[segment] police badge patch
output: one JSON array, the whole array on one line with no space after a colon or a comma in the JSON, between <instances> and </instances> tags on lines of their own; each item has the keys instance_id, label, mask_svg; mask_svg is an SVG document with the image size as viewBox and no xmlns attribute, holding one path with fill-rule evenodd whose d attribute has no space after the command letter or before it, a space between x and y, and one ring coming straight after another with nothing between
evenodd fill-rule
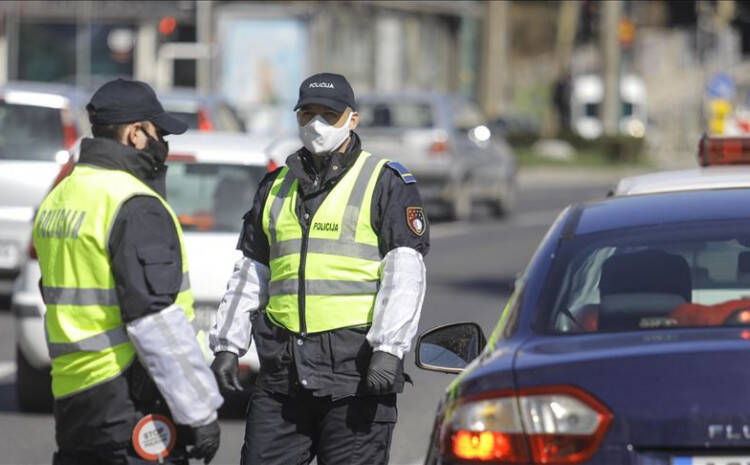
<instances>
[{"instance_id":1,"label":"police badge patch","mask_svg":"<svg viewBox=\"0 0 750 465\"><path fill-rule=\"evenodd\" d=\"M422 207L406 207L406 213L407 223L412 232L418 236L422 236L426 228L426 218Z\"/></svg>"}]
</instances>

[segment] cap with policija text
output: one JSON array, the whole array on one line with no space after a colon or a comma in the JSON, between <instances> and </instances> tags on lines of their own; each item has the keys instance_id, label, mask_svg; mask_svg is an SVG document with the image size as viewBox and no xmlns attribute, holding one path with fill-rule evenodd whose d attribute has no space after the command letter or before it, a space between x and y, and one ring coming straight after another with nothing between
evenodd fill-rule
<instances>
[{"instance_id":1,"label":"cap with policija text","mask_svg":"<svg viewBox=\"0 0 750 465\"><path fill-rule=\"evenodd\" d=\"M294 108L295 111L305 105L312 104L318 104L326 106L342 113L348 106L356 110L356 104L353 91L350 85L344 76L332 73L320 73L309 77L302 82L299 89L299 98Z\"/></svg>"}]
</instances>

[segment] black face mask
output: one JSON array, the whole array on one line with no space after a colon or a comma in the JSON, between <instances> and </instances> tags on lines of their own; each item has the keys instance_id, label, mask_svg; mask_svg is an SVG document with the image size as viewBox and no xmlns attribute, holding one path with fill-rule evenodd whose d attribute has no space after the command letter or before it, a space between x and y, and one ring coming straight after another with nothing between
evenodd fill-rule
<instances>
[{"instance_id":1,"label":"black face mask","mask_svg":"<svg viewBox=\"0 0 750 465\"><path fill-rule=\"evenodd\" d=\"M169 146L168 142L162 139L158 139L154 138L148 134L145 130L141 129L147 137L147 146L142 150L152 156L157 163L161 164L165 164L169 151Z\"/></svg>"}]
</instances>

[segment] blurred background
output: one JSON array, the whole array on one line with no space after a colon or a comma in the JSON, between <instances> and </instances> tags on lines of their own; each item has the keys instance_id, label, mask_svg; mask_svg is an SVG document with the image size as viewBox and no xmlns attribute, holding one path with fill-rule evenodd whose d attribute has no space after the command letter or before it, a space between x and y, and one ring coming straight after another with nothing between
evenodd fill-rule
<instances>
[{"instance_id":1,"label":"blurred background","mask_svg":"<svg viewBox=\"0 0 750 465\"><path fill-rule=\"evenodd\" d=\"M597 150L585 141L622 136L640 140L632 148L630 140L615 140L615 159L641 156L643 141L648 155L664 159L693 148L696 135L710 127L717 132L750 130L745 97L750 68L745 58L750 51L750 5L734 1L624 1L508 2L362 1L355 2L119 1L4 1L0 6L0 83L23 81L72 84L89 91L110 78L124 76L149 82L160 90L186 89L227 99L249 131L279 131L294 123L290 110L300 81L311 73L324 70L345 73L358 93L424 90L455 93L478 103L483 115L515 145L531 147L537 138L561 138L577 149Z\"/></svg>"},{"instance_id":2,"label":"blurred background","mask_svg":"<svg viewBox=\"0 0 750 465\"><path fill-rule=\"evenodd\" d=\"M358 97L363 147L374 154L399 160L415 174L431 223L432 249L427 259L429 285L419 330L464 319L478 321L489 334L516 280L551 222L568 203L604 197L622 175L669 167L694 166L700 134L727 135L750 134L750 3L732 0L638 1L408 1L0 1L0 433L0 464L47 464L55 447L49 384L49 359L44 336L44 304L38 291L39 269L29 238L35 208L49 189L68 173L77 156L78 141L90 133L85 106L96 87L118 76L146 81L155 87L166 109L184 119L191 129L187 135L171 137L167 195L183 226L199 325L209 328L238 252L234 250L243 212L249 209L258 181L300 146L293 109L300 82L314 72L329 71L347 75ZM406 366L416 382L402 396L391 461L395 465L415 465L423 459L438 398L453 377L415 370L410 354ZM236 463L244 431L242 397L224 407L222 446L214 464ZM243 360L243 380L250 384L258 362L250 355Z\"/></svg>"}]
</instances>

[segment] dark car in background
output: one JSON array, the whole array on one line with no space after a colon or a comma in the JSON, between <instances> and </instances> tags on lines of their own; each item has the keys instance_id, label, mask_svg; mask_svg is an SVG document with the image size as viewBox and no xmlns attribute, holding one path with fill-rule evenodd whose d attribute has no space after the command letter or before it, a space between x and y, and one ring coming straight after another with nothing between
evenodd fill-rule
<instances>
[{"instance_id":1,"label":"dark car in background","mask_svg":"<svg viewBox=\"0 0 750 465\"><path fill-rule=\"evenodd\" d=\"M420 193L428 208L441 207L452 219L464 220L469 218L474 205L480 203L490 206L495 214L500 215L511 212L515 206L517 165L513 152L500 133L492 131L476 104L459 96L435 92L406 92L391 94L365 94L358 98L360 121L357 131L362 137L364 149L383 157L395 159L407 167L415 176L420 184Z\"/></svg>"},{"instance_id":2,"label":"dark car in background","mask_svg":"<svg viewBox=\"0 0 750 465\"><path fill-rule=\"evenodd\" d=\"M428 331L419 338L416 363L426 369L459 373L439 405L426 464L510 463L695 465L708 464L722 465L750 463L750 404L747 400L750 373L750 189L711 189L613 198L568 207L553 224L519 281L486 346L481 329L474 323L455 324Z\"/></svg>"}]
</instances>

